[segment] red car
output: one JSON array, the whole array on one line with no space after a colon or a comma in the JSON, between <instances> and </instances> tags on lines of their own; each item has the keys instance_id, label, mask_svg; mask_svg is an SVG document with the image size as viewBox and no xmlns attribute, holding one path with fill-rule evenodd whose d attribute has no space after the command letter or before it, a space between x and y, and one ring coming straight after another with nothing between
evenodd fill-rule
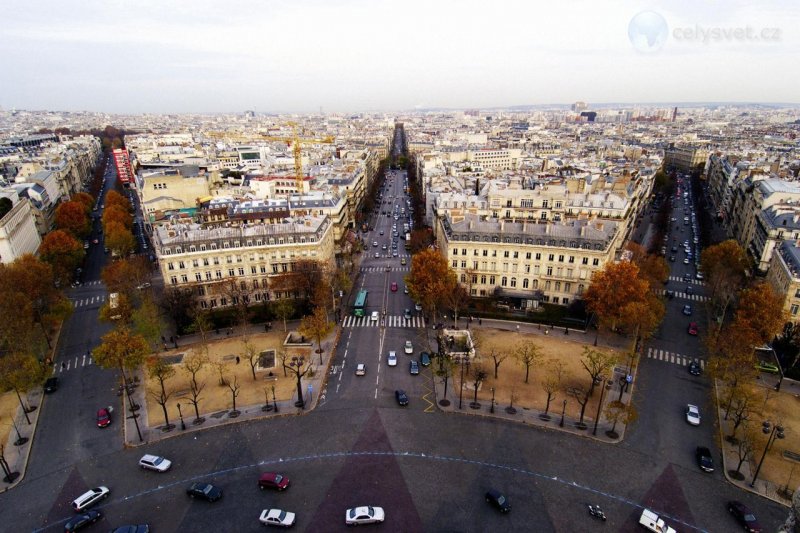
<instances>
[{"instance_id":1,"label":"red car","mask_svg":"<svg viewBox=\"0 0 800 533\"><path fill-rule=\"evenodd\" d=\"M102 408L97 411L96 419L97 427L102 428L108 427L111 423L111 408Z\"/></svg>"},{"instance_id":2,"label":"red car","mask_svg":"<svg viewBox=\"0 0 800 533\"><path fill-rule=\"evenodd\" d=\"M695 337L698 333L697 323L691 322L689 325L688 329L688 333L691 335L695 335Z\"/></svg>"},{"instance_id":3,"label":"red car","mask_svg":"<svg viewBox=\"0 0 800 533\"><path fill-rule=\"evenodd\" d=\"M397 292L398 288L398 286L396 282L392 282L390 288L392 292Z\"/></svg>"},{"instance_id":4,"label":"red car","mask_svg":"<svg viewBox=\"0 0 800 533\"><path fill-rule=\"evenodd\" d=\"M266 472L261 475L258 481L259 488L263 490L267 488L274 489L282 491L289 486L289 479L282 474L270 472Z\"/></svg>"}]
</instances>

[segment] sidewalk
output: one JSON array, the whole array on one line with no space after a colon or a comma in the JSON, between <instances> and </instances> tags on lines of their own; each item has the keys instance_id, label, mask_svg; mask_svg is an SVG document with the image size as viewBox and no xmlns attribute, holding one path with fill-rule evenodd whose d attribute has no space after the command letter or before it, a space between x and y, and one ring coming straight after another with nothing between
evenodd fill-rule
<instances>
[{"instance_id":1,"label":"sidewalk","mask_svg":"<svg viewBox=\"0 0 800 533\"><path fill-rule=\"evenodd\" d=\"M28 418L19 404L14 411L12 428L3 449L3 457L11 474L10 478L6 478L6 472L2 471L0 478L0 491L7 491L23 480L26 472L30 452L38 423L38 419L43 398L43 392L42 388L37 388L22 396L26 406L33 410L26 413ZM17 428L22 441L18 442Z\"/></svg>"}]
</instances>

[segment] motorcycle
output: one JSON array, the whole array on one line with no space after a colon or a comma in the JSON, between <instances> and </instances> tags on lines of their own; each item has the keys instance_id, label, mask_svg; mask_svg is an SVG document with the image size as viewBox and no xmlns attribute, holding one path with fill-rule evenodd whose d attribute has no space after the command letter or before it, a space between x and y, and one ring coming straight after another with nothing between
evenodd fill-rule
<instances>
[{"instance_id":1,"label":"motorcycle","mask_svg":"<svg viewBox=\"0 0 800 533\"><path fill-rule=\"evenodd\" d=\"M599 506L600 505L593 505L589 504L588 507L590 514L594 517L599 519L603 521L606 521L606 516Z\"/></svg>"}]
</instances>

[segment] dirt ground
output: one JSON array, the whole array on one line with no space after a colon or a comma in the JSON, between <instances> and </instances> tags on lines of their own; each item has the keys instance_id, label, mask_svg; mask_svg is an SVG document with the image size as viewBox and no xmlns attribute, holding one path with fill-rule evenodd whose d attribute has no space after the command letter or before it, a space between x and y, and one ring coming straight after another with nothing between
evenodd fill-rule
<instances>
[{"instance_id":1,"label":"dirt ground","mask_svg":"<svg viewBox=\"0 0 800 533\"><path fill-rule=\"evenodd\" d=\"M240 387L236 402L237 409L252 405L264 405L267 400L272 404L274 391L276 402L293 400L296 394L296 378L290 371L286 377L278 354L287 334L280 330L250 336L257 351L275 350L275 368L260 370L256 368L256 381L252 375L251 368L244 354L246 350L240 337L209 339L209 363L200 371L198 381L205 384L200 396L199 409L201 416L231 410L233 400L230 386L220 384L217 364L223 365L223 374L227 383L232 384L236 381ZM176 375L166 382L167 393L171 395L166 404L171 422L176 423L179 417L177 406L179 402L186 422L195 419L194 407L190 402L190 377L181 363L175 363ZM155 400L151 392L160 390L157 380L147 379L146 386L148 391L147 406L149 425L154 427L164 425L163 409ZM314 347L288 348L289 355L305 355L306 359L311 358L317 365L316 343ZM160 352L159 356L191 355L198 346ZM240 356L240 363L236 363L236 356ZM308 391L303 390L304 397Z\"/></svg>"},{"instance_id":2,"label":"dirt ground","mask_svg":"<svg viewBox=\"0 0 800 533\"><path fill-rule=\"evenodd\" d=\"M0 442L5 446L10 433L14 431L11 421L11 417L16 414L19 403L18 399L15 393L13 391L0 394ZM19 430L23 430L21 426ZM27 435L25 432L23 435Z\"/></svg>"}]
</instances>

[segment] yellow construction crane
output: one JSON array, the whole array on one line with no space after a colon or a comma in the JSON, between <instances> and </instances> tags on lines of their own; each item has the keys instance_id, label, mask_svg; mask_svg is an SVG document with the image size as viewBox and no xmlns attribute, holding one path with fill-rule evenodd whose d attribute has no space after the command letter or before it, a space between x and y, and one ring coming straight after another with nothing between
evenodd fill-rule
<instances>
[{"instance_id":1,"label":"yellow construction crane","mask_svg":"<svg viewBox=\"0 0 800 533\"><path fill-rule=\"evenodd\" d=\"M289 121L288 125L292 127L293 133L291 137L268 136L259 135L259 138L271 141L280 141L290 143L293 145L294 164L295 170L296 187L298 191L298 194L302 193L304 177L302 169L302 163L301 144L330 144L334 142L333 136L327 136L323 138L302 138L298 137L297 124Z\"/></svg>"}]
</instances>

